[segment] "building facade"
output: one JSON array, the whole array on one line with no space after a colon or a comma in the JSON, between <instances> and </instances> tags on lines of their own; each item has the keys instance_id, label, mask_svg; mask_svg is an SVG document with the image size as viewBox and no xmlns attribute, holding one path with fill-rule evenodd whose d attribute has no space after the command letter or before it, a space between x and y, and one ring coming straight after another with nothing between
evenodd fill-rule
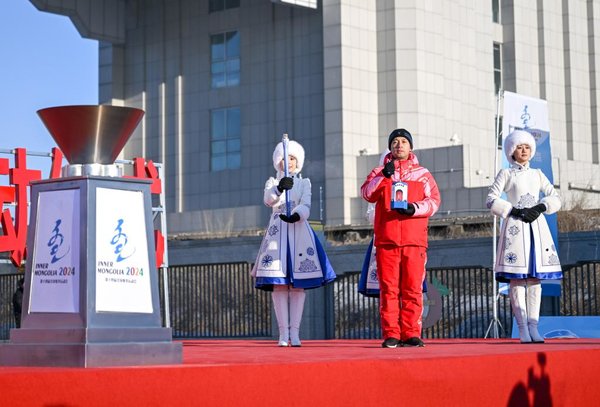
<instances>
[{"instance_id":1,"label":"building facade","mask_svg":"<svg viewBox=\"0 0 600 407\"><path fill-rule=\"evenodd\" d=\"M99 103L138 107L147 113L122 154L128 158L139 156L164 163L169 232L173 234L204 234L211 236L263 229L270 209L262 205L262 188L267 177L275 175L270 155L284 132L304 145L307 157L303 175L312 179L312 218L332 228L365 224L366 203L360 198L359 187L386 147L389 131L401 126L412 131L419 160L432 171L440 187L443 201L439 216L450 217L486 213L485 196L495 174L496 124L500 89L548 100L555 182L567 206L600 207L599 83L600 77L600 4L592 0L553 2L534 0L494 0L490 1L342 0L298 1L286 0L29 0L40 10L69 16L83 37L99 40Z\"/></svg>"}]
</instances>

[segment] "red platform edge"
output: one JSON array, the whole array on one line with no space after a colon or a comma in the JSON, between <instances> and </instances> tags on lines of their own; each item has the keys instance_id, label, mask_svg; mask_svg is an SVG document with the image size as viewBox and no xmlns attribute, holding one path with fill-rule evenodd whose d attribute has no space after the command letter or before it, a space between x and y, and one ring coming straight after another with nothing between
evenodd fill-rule
<instances>
[{"instance_id":1,"label":"red platform edge","mask_svg":"<svg viewBox=\"0 0 600 407\"><path fill-rule=\"evenodd\" d=\"M542 344L520 344L517 340L475 339L471 340L428 340L425 348L382 349L376 340L343 340L303 341L302 348L278 348L274 341L250 340L205 340L183 341L183 365L96 368L0 367L0 404L8 406L108 406L134 405L155 406L395 406L403 405L436 406L463 406L594 405L600 397L600 339L554 339Z\"/></svg>"}]
</instances>

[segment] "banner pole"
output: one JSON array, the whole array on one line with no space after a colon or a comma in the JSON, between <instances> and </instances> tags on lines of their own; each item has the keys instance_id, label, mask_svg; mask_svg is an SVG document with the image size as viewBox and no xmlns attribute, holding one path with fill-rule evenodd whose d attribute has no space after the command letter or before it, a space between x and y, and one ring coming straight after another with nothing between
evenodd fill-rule
<instances>
[{"instance_id":1,"label":"banner pole","mask_svg":"<svg viewBox=\"0 0 600 407\"><path fill-rule=\"evenodd\" d=\"M283 152L284 158L284 176L289 178L288 157L288 148L289 138L287 133L284 133L282 137ZM285 190L286 212L286 216L290 217L291 209L291 203L289 197L289 190Z\"/></svg>"},{"instance_id":2,"label":"banner pole","mask_svg":"<svg viewBox=\"0 0 600 407\"><path fill-rule=\"evenodd\" d=\"M493 315L484 337L487 338L492 329L492 338L499 338L499 329L497 328L503 329L498 317L498 290L497 283L495 280L496 254L497 246L497 216L493 215L493 222L492 257L492 269L493 273L492 278L492 288L493 286L492 295L493 295L492 310ZM496 132L494 140L494 174L496 174L498 170L498 147L500 140L500 130L499 126L500 122L499 114L500 106L500 100L503 94L503 90L499 89L497 96L496 119Z\"/></svg>"}]
</instances>

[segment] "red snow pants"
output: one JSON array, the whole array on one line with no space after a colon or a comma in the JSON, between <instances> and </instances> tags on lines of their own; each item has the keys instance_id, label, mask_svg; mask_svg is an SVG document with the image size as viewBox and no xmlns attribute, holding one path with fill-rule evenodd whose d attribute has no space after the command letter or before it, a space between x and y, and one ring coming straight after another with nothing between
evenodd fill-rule
<instances>
[{"instance_id":1,"label":"red snow pants","mask_svg":"<svg viewBox=\"0 0 600 407\"><path fill-rule=\"evenodd\" d=\"M380 287L380 315L383 339L396 338L404 341L412 337L421 337L423 304L423 298L422 287L425 276L426 248L419 246L378 246L376 250L377 270Z\"/></svg>"}]
</instances>

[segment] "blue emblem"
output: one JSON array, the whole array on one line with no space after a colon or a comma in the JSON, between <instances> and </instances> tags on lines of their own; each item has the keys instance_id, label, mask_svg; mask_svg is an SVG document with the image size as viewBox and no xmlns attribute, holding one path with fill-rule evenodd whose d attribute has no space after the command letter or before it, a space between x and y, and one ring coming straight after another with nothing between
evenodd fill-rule
<instances>
[{"instance_id":1,"label":"blue emblem","mask_svg":"<svg viewBox=\"0 0 600 407\"><path fill-rule=\"evenodd\" d=\"M265 255L261 260L261 263L263 267L269 267L272 265L273 261L273 257L269 255Z\"/></svg>"},{"instance_id":2,"label":"blue emblem","mask_svg":"<svg viewBox=\"0 0 600 407\"><path fill-rule=\"evenodd\" d=\"M54 227L52 231L52 235L48 241L47 246L51 248L50 251L50 255L52 256L51 263L55 263L56 262L68 254L71 247L64 249L60 254L59 251L64 241L64 236L60 231L61 219L57 219Z\"/></svg>"},{"instance_id":3,"label":"blue emblem","mask_svg":"<svg viewBox=\"0 0 600 407\"><path fill-rule=\"evenodd\" d=\"M371 281L378 281L377 274L376 270L372 270L370 273L369 278Z\"/></svg>"},{"instance_id":4,"label":"blue emblem","mask_svg":"<svg viewBox=\"0 0 600 407\"><path fill-rule=\"evenodd\" d=\"M518 258L516 254L512 252L510 252L505 255L505 261L510 264L514 264L517 260Z\"/></svg>"},{"instance_id":5,"label":"blue emblem","mask_svg":"<svg viewBox=\"0 0 600 407\"><path fill-rule=\"evenodd\" d=\"M114 229L115 233L110 242L115 248L114 252L117 256L116 261L120 262L132 256L135 251L135 247L131 247L127 248L128 243L128 239L127 235L123 231L123 219L118 219L116 228ZM123 252L126 251L126 253Z\"/></svg>"},{"instance_id":6,"label":"blue emblem","mask_svg":"<svg viewBox=\"0 0 600 407\"><path fill-rule=\"evenodd\" d=\"M278 227L276 225L272 225L270 228L269 226L268 233L271 237L272 236L276 235L279 231Z\"/></svg>"},{"instance_id":7,"label":"blue emblem","mask_svg":"<svg viewBox=\"0 0 600 407\"><path fill-rule=\"evenodd\" d=\"M518 226L514 225L513 225L507 229L510 235L514 236L518 234L520 230Z\"/></svg>"},{"instance_id":8,"label":"blue emblem","mask_svg":"<svg viewBox=\"0 0 600 407\"><path fill-rule=\"evenodd\" d=\"M306 251L308 255L313 256L315 252L313 248L312 247L308 247Z\"/></svg>"}]
</instances>

